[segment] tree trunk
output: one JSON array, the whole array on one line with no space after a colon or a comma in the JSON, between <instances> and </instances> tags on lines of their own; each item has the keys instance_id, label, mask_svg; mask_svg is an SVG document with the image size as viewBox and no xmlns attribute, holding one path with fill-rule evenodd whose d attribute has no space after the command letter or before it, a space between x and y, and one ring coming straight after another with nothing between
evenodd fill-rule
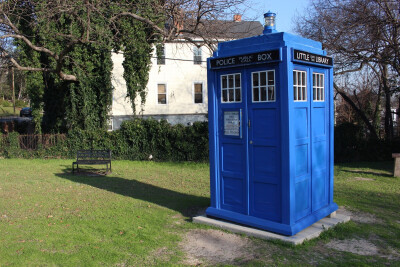
<instances>
[{"instance_id":1,"label":"tree trunk","mask_svg":"<svg viewBox=\"0 0 400 267\"><path fill-rule=\"evenodd\" d=\"M340 90L338 86L334 82L334 87L335 89L352 108L356 111L357 115L359 115L362 120L366 125L370 133L370 138L373 139L378 139L378 136L376 130L369 120L368 119L364 112L359 108L357 106L352 100L350 97L348 97L346 93Z\"/></svg>"},{"instance_id":2,"label":"tree trunk","mask_svg":"<svg viewBox=\"0 0 400 267\"><path fill-rule=\"evenodd\" d=\"M391 95L390 88L388 82L388 69L387 65L384 65L382 69L382 77L383 89L385 96L385 138L388 142L389 141L393 140L393 121L391 109Z\"/></svg>"}]
</instances>

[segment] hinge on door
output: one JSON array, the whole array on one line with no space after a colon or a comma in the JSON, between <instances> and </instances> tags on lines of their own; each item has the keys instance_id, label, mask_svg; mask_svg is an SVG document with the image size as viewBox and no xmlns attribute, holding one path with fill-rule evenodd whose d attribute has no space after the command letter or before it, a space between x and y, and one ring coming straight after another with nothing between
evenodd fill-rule
<instances>
[{"instance_id":1,"label":"hinge on door","mask_svg":"<svg viewBox=\"0 0 400 267\"><path fill-rule=\"evenodd\" d=\"M250 129L251 125L251 122L249 118L248 122L248 126Z\"/></svg>"}]
</instances>

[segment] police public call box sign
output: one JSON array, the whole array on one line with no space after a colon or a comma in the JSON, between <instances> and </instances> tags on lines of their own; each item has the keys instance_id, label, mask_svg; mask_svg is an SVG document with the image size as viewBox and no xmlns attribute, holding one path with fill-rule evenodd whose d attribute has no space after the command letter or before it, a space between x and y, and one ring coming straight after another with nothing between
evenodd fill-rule
<instances>
[{"instance_id":1,"label":"police public call box sign","mask_svg":"<svg viewBox=\"0 0 400 267\"><path fill-rule=\"evenodd\" d=\"M240 55L236 56L222 58L214 59L211 60L211 68L213 69L217 68L232 67L239 66L247 64L262 63L267 63L276 61L280 61L280 51L278 48L277 50L265 51L256 53Z\"/></svg>"}]
</instances>

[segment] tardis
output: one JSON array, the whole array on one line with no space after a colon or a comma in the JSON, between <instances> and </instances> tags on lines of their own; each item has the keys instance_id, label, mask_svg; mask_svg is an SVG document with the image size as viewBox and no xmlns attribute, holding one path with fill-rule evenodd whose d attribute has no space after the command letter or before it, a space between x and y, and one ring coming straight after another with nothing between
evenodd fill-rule
<instances>
[{"instance_id":1,"label":"tardis","mask_svg":"<svg viewBox=\"0 0 400 267\"><path fill-rule=\"evenodd\" d=\"M336 211L338 207L333 201L333 128L334 124L333 83L333 61L322 48L322 43L283 32L277 32L275 28L275 13L269 12L264 15L265 23L263 35L220 43L218 49L208 61L209 136L211 205L206 211L206 215L289 236L293 235Z\"/></svg>"}]
</instances>

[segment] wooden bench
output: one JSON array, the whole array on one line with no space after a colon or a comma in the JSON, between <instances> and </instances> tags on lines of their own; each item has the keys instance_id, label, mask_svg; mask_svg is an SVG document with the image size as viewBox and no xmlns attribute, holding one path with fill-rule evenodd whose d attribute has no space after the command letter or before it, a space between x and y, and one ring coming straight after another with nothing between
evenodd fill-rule
<instances>
[{"instance_id":1,"label":"wooden bench","mask_svg":"<svg viewBox=\"0 0 400 267\"><path fill-rule=\"evenodd\" d=\"M74 166L76 165L76 169L78 173L79 171L79 165L100 165L105 164L107 172L111 172L111 151L109 150L78 150L77 153L77 157L76 161L72 163L72 172L73 174L75 170Z\"/></svg>"}]
</instances>

